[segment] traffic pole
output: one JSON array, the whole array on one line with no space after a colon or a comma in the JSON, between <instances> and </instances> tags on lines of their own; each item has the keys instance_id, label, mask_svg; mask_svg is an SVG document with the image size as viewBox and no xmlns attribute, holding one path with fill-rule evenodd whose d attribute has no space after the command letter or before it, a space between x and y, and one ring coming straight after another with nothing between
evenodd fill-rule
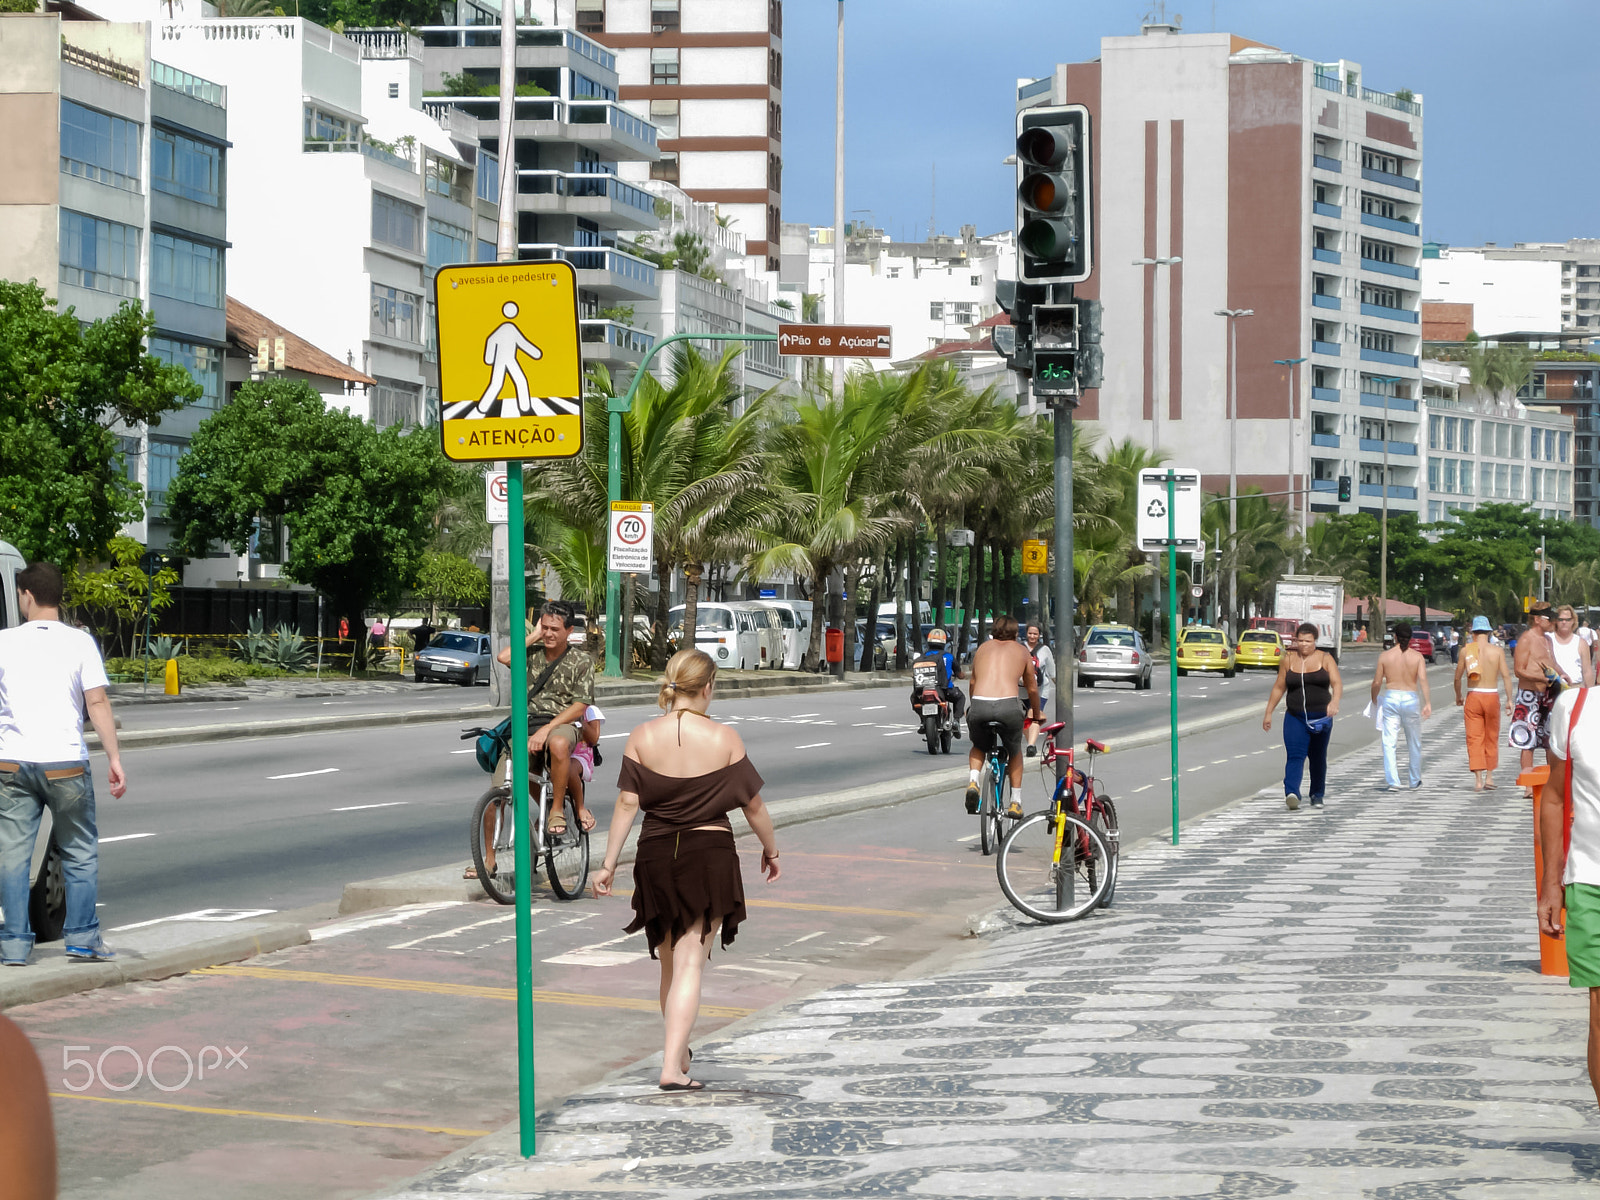
<instances>
[{"instance_id":1,"label":"traffic pole","mask_svg":"<svg viewBox=\"0 0 1600 1200\"><path fill-rule=\"evenodd\" d=\"M1177 642L1175 493L1176 495L1176 474L1170 469L1166 473L1168 534L1167 541L1169 615L1169 709L1170 731L1172 825L1172 844L1179 845L1179 760L1177 683L1178 675L1176 646Z\"/></svg>"},{"instance_id":2,"label":"traffic pole","mask_svg":"<svg viewBox=\"0 0 1600 1200\"><path fill-rule=\"evenodd\" d=\"M1058 402L1054 408L1055 560L1054 578L1057 679L1054 718L1065 725L1056 738L1056 745L1071 748L1074 744L1075 732L1073 715L1075 650L1073 502L1073 409L1068 403ZM1057 759L1057 780L1065 776L1067 766L1064 755Z\"/></svg>"},{"instance_id":3,"label":"traffic pole","mask_svg":"<svg viewBox=\"0 0 1600 1200\"><path fill-rule=\"evenodd\" d=\"M515 915L520 1147L524 1158L536 1155L535 1061L532 998L531 904L532 857L530 844L535 816L529 810L528 772L527 663L523 461L507 461L509 569L509 614L511 694L511 790L514 818Z\"/></svg>"}]
</instances>

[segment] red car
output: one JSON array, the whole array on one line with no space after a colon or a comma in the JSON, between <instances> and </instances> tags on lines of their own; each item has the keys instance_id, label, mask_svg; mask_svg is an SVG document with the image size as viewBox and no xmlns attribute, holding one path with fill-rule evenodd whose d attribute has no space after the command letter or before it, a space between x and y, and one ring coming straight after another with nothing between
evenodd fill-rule
<instances>
[{"instance_id":1,"label":"red car","mask_svg":"<svg viewBox=\"0 0 1600 1200\"><path fill-rule=\"evenodd\" d=\"M1408 647L1422 654L1430 665L1434 664L1436 651L1435 643L1431 635L1425 631L1414 631Z\"/></svg>"}]
</instances>

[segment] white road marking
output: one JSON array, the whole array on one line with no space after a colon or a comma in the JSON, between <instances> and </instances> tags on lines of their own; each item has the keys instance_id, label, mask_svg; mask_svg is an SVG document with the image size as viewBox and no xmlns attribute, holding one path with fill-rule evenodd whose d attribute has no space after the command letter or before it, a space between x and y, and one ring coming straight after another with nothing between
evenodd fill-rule
<instances>
[{"instance_id":1,"label":"white road marking","mask_svg":"<svg viewBox=\"0 0 1600 1200\"><path fill-rule=\"evenodd\" d=\"M1193 773L1204 769L1204 764L1186 769L1186 773Z\"/></svg>"},{"instance_id":2,"label":"white road marking","mask_svg":"<svg viewBox=\"0 0 1600 1200\"><path fill-rule=\"evenodd\" d=\"M796 972L774 970L746 965L729 965L724 958L717 966L718 971L741 971L772 976L781 980L792 983L800 978L800 974Z\"/></svg>"},{"instance_id":3,"label":"white road marking","mask_svg":"<svg viewBox=\"0 0 1600 1200\"><path fill-rule=\"evenodd\" d=\"M1154 786L1153 784L1147 784L1131 790L1135 794L1147 790Z\"/></svg>"},{"instance_id":4,"label":"white road marking","mask_svg":"<svg viewBox=\"0 0 1600 1200\"><path fill-rule=\"evenodd\" d=\"M576 948L568 952L541 960L549 964L605 967L623 965L649 957L647 950L618 951L604 949L625 941L637 943L635 934L626 934L603 942Z\"/></svg>"},{"instance_id":5,"label":"white road marking","mask_svg":"<svg viewBox=\"0 0 1600 1200\"><path fill-rule=\"evenodd\" d=\"M514 921L518 915L514 912L443 931L425 935L409 941L392 945L387 949L394 950L412 948L427 941L452 937L470 930Z\"/></svg>"},{"instance_id":6,"label":"white road marking","mask_svg":"<svg viewBox=\"0 0 1600 1200\"><path fill-rule=\"evenodd\" d=\"M629 732L620 732L618 733L600 735L600 740L604 740L631 736Z\"/></svg>"},{"instance_id":7,"label":"white road marking","mask_svg":"<svg viewBox=\"0 0 1600 1200\"><path fill-rule=\"evenodd\" d=\"M980 834L974 834L956 839L958 843L969 843L977 840L980 836Z\"/></svg>"},{"instance_id":8,"label":"white road marking","mask_svg":"<svg viewBox=\"0 0 1600 1200\"><path fill-rule=\"evenodd\" d=\"M1263 749L1252 752L1253 755L1258 755L1267 752Z\"/></svg>"},{"instance_id":9,"label":"white road marking","mask_svg":"<svg viewBox=\"0 0 1600 1200\"><path fill-rule=\"evenodd\" d=\"M876 723L868 721L868 722L853 723L851 727L855 728L864 727L871 727Z\"/></svg>"},{"instance_id":10,"label":"white road marking","mask_svg":"<svg viewBox=\"0 0 1600 1200\"><path fill-rule=\"evenodd\" d=\"M414 916L463 904L464 901L451 900L402 906L381 914L358 918L312 929L311 936L313 942L367 929L403 923Z\"/></svg>"},{"instance_id":11,"label":"white road marking","mask_svg":"<svg viewBox=\"0 0 1600 1200\"><path fill-rule=\"evenodd\" d=\"M406 805L409 802L398 801L396 802L387 802L350 806L339 807L331 810L333 812L346 812Z\"/></svg>"},{"instance_id":12,"label":"white road marking","mask_svg":"<svg viewBox=\"0 0 1600 1200\"><path fill-rule=\"evenodd\" d=\"M888 707L887 705L873 705L871 706L862 706L862 711L871 711L884 709Z\"/></svg>"},{"instance_id":13,"label":"white road marking","mask_svg":"<svg viewBox=\"0 0 1600 1200\"><path fill-rule=\"evenodd\" d=\"M800 714L792 714L789 719L794 720L805 718L816 717L822 715L819 713L804 713Z\"/></svg>"},{"instance_id":14,"label":"white road marking","mask_svg":"<svg viewBox=\"0 0 1600 1200\"><path fill-rule=\"evenodd\" d=\"M209 908L130 924L112 928L108 932L119 932L147 927L167 922L188 921L215 923L224 923L248 919L271 914L278 910L258 909L253 910Z\"/></svg>"},{"instance_id":15,"label":"white road marking","mask_svg":"<svg viewBox=\"0 0 1600 1200\"><path fill-rule=\"evenodd\" d=\"M476 753L476 747L469 747L469 748L450 751L449 754L454 755L463 755Z\"/></svg>"},{"instance_id":16,"label":"white road marking","mask_svg":"<svg viewBox=\"0 0 1600 1200\"><path fill-rule=\"evenodd\" d=\"M831 742L820 742L816 743L805 744L796 746L795 749L800 750L830 746Z\"/></svg>"},{"instance_id":17,"label":"white road marking","mask_svg":"<svg viewBox=\"0 0 1600 1200\"><path fill-rule=\"evenodd\" d=\"M1234 755L1234 760L1241 759L1248 756L1244 754Z\"/></svg>"},{"instance_id":18,"label":"white road marking","mask_svg":"<svg viewBox=\"0 0 1600 1200\"><path fill-rule=\"evenodd\" d=\"M278 776L267 777L269 781L301 778L339 772L340 768L331 767L322 769L276 775Z\"/></svg>"},{"instance_id":19,"label":"white road marking","mask_svg":"<svg viewBox=\"0 0 1600 1200\"><path fill-rule=\"evenodd\" d=\"M155 833L136 833L134 834L129 834L98 838L98 844L102 845L115 842L140 839L155 836Z\"/></svg>"},{"instance_id":20,"label":"white road marking","mask_svg":"<svg viewBox=\"0 0 1600 1200\"><path fill-rule=\"evenodd\" d=\"M884 737L895 736L900 736L908 734L916 734L922 731L915 729L908 729L906 730L899 730L883 734Z\"/></svg>"},{"instance_id":21,"label":"white road marking","mask_svg":"<svg viewBox=\"0 0 1600 1200\"><path fill-rule=\"evenodd\" d=\"M1211 765L1220 765L1225 764L1230 760L1225 759L1221 760L1212 760Z\"/></svg>"}]
</instances>

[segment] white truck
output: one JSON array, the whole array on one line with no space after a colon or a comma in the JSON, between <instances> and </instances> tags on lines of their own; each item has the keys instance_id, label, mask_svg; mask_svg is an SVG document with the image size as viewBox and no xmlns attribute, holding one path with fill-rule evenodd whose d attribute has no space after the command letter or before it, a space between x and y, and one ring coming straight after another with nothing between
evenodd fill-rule
<instances>
[{"instance_id":1,"label":"white truck","mask_svg":"<svg viewBox=\"0 0 1600 1200\"><path fill-rule=\"evenodd\" d=\"M1336 662L1340 656L1344 595L1342 578L1327 576L1292 575L1283 577L1277 584L1274 605L1274 617L1291 619L1295 624L1310 623L1318 628L1317 646L1331 653Z\"/></svg>"}]
</instances>

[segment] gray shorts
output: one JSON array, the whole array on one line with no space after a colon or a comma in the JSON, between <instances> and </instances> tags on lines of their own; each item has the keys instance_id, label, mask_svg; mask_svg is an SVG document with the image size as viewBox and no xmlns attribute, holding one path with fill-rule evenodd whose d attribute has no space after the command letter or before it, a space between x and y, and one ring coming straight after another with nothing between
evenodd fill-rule
<instances>
[{"instance_id":1,"label":"gray shorts","mask_svg":"<svg viewBox=\"0 0 1600 1200\"><path fill-rule=\"evenodd\" d=\"M974 748L985 753L993 749L995 742L987 723L998 722L1001 727L1001 741L1011 755L1020 754L1023 732L1024 704L1019 700L1002 700L972 700L968 705L966 719L971 742Z\"/></svg>"}]
</instances>

